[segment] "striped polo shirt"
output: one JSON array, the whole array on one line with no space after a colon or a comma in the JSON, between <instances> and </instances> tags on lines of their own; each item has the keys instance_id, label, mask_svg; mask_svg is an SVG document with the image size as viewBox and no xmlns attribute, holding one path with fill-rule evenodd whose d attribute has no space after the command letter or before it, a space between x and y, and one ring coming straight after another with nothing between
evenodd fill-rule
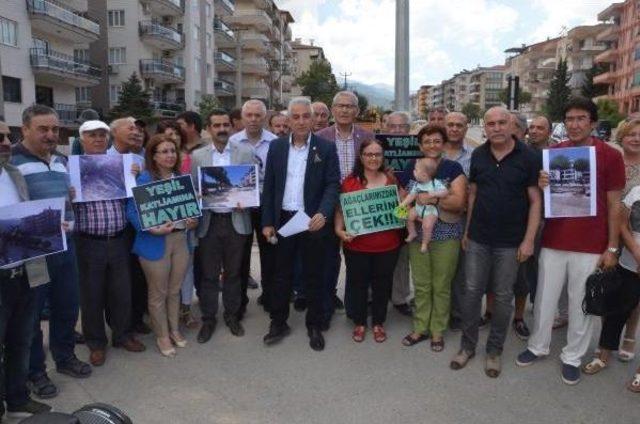
<instances>
[{"instance_id":1,"label":"striped polo shirt","mask_svg":"<svg viewBox=\"0 0 640 424\"><path fill-rule=\"evenodd\" d=\"M21 142L13 146L10 163L16 167L24 177L28 188L30 199L33 200L64 197L67 201L65 217L65 221L74 221L73 212L69 200L69 189L70 185L69 178L66 167L67 160L65 156L56 152L52 154L49 163L42 159L31 153Z\"/></svg>"}]
</instances>

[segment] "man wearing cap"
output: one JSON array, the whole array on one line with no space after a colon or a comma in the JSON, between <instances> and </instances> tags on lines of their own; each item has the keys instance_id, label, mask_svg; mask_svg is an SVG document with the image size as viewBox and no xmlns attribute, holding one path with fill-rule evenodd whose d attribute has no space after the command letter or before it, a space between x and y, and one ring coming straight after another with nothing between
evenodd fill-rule
<instances>
[{"instance_id":1,"label":"man wearing cap","mask_svg":"<svg viewBox=\"0 0 640 424\"><path fill-rule=\"evenodd\" d=\"M74 203L74 210L76 218L76 232L75 236L80 280L80 304L82 315L82 328L90 354L91 365L98 366L104 365L108 342L105 330L104 316L107 308L109 312L109 321L112 331L112 343L114 347L120 347L132 352L142 352L146 347L129 333L131 309L131 284L129 247L126 235L125 199L116 199ZM81 143L85 154L90 155L106 154L109 128L103 121L91 120L82 124L79 130Z\"/></svg>"}]
</instances>

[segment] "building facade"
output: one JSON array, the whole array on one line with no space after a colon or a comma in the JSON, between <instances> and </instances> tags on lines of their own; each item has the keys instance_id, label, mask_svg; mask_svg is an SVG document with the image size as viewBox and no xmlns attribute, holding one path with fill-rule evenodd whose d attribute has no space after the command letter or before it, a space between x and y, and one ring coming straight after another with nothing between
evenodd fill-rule
<instances>
[{"instance_id":1,"label":"building facade","mask_svg":"<svg viewBox=\"0 0 640 424\"><path fill-rule=\"evenodd\" d=\"M309 44L304 44L300 38L296 38L291 44L292 52L292 81L291 96L302 96L302 88L294 82L299 76L308 71L312 63L317 60L325 61L326 59L323 48L314 44L314 40L309 40Z\"/></svg>"},{"instance_id":2,"label":"building facade","mask_svg":"<svg viewBox=\"0 0 640 424\"><path fill-rule=\"evenodd\" d=\"M478 105L481 111L483 112L492 107L501 105L500 94L504 90L505 66L500 65L489 67L479 67L471 71L468 87L468 94L469 102Z\"/></svg>"},{"instance_id":3,"label":"building facade","mask_svg":"<svg viewBox=\"0 0 640 424\"><path fill-rule=\"evenodd\" d=\"M567 69L570 75L569 85L575 94L580 94L581 90L584 85L587 73L596 65L594 60L596 56L604 51L607 47L604 42L597 40L597 35L607 27L606 23L601 25L581 26L575 27L568 31L566 36L560 39L557 45L556 62L561 58L567 62Z\"/></svg>"}]
</instances>

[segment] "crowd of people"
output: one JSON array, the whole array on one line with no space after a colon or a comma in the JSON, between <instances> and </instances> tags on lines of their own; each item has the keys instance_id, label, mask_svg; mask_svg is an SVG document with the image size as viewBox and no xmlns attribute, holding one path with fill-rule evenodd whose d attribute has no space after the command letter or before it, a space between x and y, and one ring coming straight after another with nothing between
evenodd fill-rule
<instances>
[{"instance_id":1,"label":"crowd of people","mask_svg":"<svg viewBox=\"0 0 640 424\"><path fill-rule=\"evenodd\" d=\"M301 97L292 99L286 111L269 113L261 100L250 100L232 114L218 109L205 116L186 111L173 120L159 121L152 136L144 122L126 116L108 124L95 118L82 123L74 152L88 155L133 154L131 170L139 184L190 174L197 190L199 166L259 165L260 207L215 207L203 210L201 218L165 223L144 232L132 199L72 202L77 189L69 184L67 157L58 152L60 124L55 110L36 104L23 110L22 140L11 145L8 126L0 122L0 207L31 200L61 197L68 199L63 227L67 235L67 251L0 268L0 342L2 349L0 420L5 411L16 417L47 412L51 407L30 397L45 399L58 395L58 388L46 371L41 319L48 314L49 348L57 372L82 379L107 361L109 346L137 354L147 349L137 336L153 332L158 352L169 358L188 345L183 332L198 329L197 343L207 343L216 330L219 309L230 334L242 338L250 288L262 287L258 302L271 319L263 343L275 345L290 335L289 310L306 311L305 323L311 349L321 351L334 314L342 309L353 323L352 341L362 344L370 327L374 342L386 342L385 324L389 302L398 313L413 318L410 330L399 342L408 348L429 339L432 352L444 351L446 331L461 331L460 344L450 363L451 370L463 369L476 354L480 327L489 326L484 367L486 375L495 379L501 373L503 347L510 327L528 346L515 360L518 366L530 366L548 354L553 328L567 327L566 346L562 349L560 377L565 384L578 384L582 374L596 374L611 365L613 350L623 362L634 360L640 292L640 120L628 118L617 133L617 143L607 143L591 135L598 120L596 104L579 96L570 100L563 114L569 140L551 143L551 121L542 115L529 121L499 106L488 109L482 120L487 141L474 149L466 140L469 123L464 113L433 109L427 122L415 128L407 112L388 112L383 118L383 134L415 135L422 158L412 160L405 169L390 169L385 163L385 144L356 122L359 99L350 91L337 92L330 107ZM582 146L595 147L597 214L588 217L544 218L542 193L550 178L542 169L542 149ZM395 185L403 205L410 209L408 227L357 235L348 232L339 201L340 194ZM582 312L586 280L598 268L616 271L622 280L616 313L603 319L599 343L593 359L583 361L588 352L595 318ZM307 230L285 238L277 231L302 210L311 218ZM259 252L260 283L251 276L251 253L255 238ZM336 290L343 256L346 270L344 302ZM82 362L75 354L78 341L89 348L89 363ZM626 386L640 394L640 368ZM524 320L527 298L533 306L532 330ZM199 313L192 306L197 296ZM81 334L75 331L80 316Z\"/></svg>"}]
</instances>

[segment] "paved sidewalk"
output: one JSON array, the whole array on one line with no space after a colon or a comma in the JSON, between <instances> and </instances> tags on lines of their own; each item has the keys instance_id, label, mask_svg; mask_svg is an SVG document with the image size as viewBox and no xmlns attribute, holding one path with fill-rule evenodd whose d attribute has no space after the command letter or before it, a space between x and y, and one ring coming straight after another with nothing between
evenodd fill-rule
<instances>
[{"instance_id":1,"label":"paved sidewalk","mask_svg":"<svg viewBox=\"0 0 640 424\"><path fill-rule=\"evenodd\" d=\"M483 370L483 345L479 347L478 355L465 370L454 372L447 367L459 344L459 333L447 334L444 353L432 353L427 342L409 348L401 345L401 339L410 329L410 321L390 308L387 327L389 339L384 344L375 344L369 332L363 344L351 342L351 326L344 315L337 315L326 336L327 346L323 352L313 352L308 345L303 314L293 311L290 322L294 332L280 344L266 348L261 340L268 328L268 318L254 301L260 291L254 289L245 322L246 336L237 339L220 323L211 341L203 346L195 342L196 330L186 334L190 344L173 359L162 358L155 347L152 336L143 337L149 350L141 355L110 349L105 366L96 369L90 379L76 380L50 370L50 376L59 387L60 395L51 402L57 411L72 411L87 403L98 401L112 403L126 412L136 424L183 423L214 423L218 424L265 423L345 423L385 424L396 423L472 423L476 424L549 423L597 423L636 424L640 421L640 396L626 391L625 385L639 361L627 365L613 359L610 367L596 376L585 376L579 385L570 388L561 382L558 354L564 339L564 330L555 331L551 357L527 368L516 368L514 358L526 345L511 333L506 345L503 375L495 380L485 376ZM88 358L86 346L78 346L77 351L82 360ZM482 330L481 341L486 340L487 330ZM531 322L531 314L525 316Z\"/></svg>"}]
</instances>

